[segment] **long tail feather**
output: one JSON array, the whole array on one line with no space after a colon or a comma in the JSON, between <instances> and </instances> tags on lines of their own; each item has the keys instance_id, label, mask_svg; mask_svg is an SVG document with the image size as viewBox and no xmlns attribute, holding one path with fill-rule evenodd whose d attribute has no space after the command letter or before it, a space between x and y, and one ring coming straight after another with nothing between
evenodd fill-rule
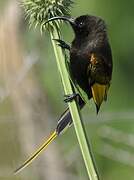
<instances>
[{"instance_id":1,"label":"long tail feather","mask_svg":"<svg viewBox=\"0 0 134 180\"><path fill-rule=\"evenodd\" d=\"M71 126L72 122L71 114L70 113L69 108L67 108L61 116L58 121L58 122L57 126L55 130L50 136L37 150L33 155L29 158L18 168L13 172L16 174L32 163L34 159L35 160L38 157L43 150L45 150L45 149L57 136L61 135L64 130ZM81 98L78 103L79 103L80 109L83 108L83 107L85 104Z\"/></svg>"},{"instance_id":2,"label":"long tail feather","mask_svg":"<svg viewBox=\"0 0 134 180\"><path fill-rule=\"evenodd\" d=\"M56 129L50 136L47 141L44 141L46 142L42 144L33 155L29 158L18 168L13 172L16 174L26 167L31 164L34 159L37 158L42 151L56 138L58 134L57 135Z\"/></svg>"}]
</instances>

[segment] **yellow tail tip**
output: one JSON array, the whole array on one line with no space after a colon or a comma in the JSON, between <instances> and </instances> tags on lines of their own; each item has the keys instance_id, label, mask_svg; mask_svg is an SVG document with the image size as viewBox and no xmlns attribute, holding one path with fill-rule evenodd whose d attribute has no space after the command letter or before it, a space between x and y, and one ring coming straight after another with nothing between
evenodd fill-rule
<instances>
[{"instance_id":1,"label":"yellow tail tip","mask_svg":"<svg viewBox=\"0 0 134 180\"><path fill-rule=\"evenodd\" d=\"M32 156L27 159L21 166L17 168L14 172L15 176L17 174L33 162L40 154L44 149L45 151L45 149L57 136L58 135L56 129L45 142L34 152Z\"/></svg>"}]
</instances>

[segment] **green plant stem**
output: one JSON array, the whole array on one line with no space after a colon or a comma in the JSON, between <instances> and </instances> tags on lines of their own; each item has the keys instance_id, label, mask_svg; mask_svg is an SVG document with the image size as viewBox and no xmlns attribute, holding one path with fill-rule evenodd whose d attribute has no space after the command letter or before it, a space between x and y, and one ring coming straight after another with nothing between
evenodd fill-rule
<instances>
[{"instance_id":1,"label":"green plant stem","mask_svg":"<svg viewBox=\"0 0 134 180\"><path fill-rule=\"evenodd\" d=\"M68 103L69 108L73 121L76 133L80 147L84 160L85 164L89 177L90 180L98 180L98 178L94 165L91 152L89 147L88 144L84 129L83 128L82 121L81 121L79 112L77 106L76 102L73 100L72 102ZM60 47L58 47L52 39L59 39L59 36L56 29L54 29L54 31L50 33L53 47L54 48L54 52L56 57L57 65L59 70L63 85L65 93L66 94L71 94L73 93L69 78L69 76L66 67L64 59L64 56Z\"/></svg>"}]
</instances>

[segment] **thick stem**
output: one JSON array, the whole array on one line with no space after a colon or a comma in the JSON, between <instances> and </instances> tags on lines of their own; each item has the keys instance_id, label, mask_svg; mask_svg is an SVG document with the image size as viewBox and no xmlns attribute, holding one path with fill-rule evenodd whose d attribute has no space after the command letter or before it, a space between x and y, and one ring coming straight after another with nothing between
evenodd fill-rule
<instances>
[{"instance_id":1,"label":"thick stem","mask_svg":"<svg viewBox=\"0 0 134 180\"><path fill-rule=\"evenodd\" d=\"M80 147L83 157L85 164L89 177L90 180L98 180L99 178L96 172L94 164L92 157L92 156L85 133L82 122L80 116L77 106L76 102L73 100L72 102L68 103L69 108L73 121L76 133ZM53 47L56 58L57 65L59 70L63 85L65 93L66 94L71 94L73 93L69 78L69 76L65 65L64 56L60 47L58 47L52 39L59 39L59 36L56 29L54 29L54 31L50 33Z\"/></svg>"}]
</instances>

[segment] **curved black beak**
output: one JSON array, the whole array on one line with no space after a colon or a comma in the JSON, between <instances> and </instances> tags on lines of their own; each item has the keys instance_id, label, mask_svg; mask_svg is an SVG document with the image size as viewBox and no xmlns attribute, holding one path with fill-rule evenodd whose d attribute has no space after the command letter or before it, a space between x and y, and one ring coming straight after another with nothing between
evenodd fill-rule
<instances>
[{"instance_id":1,"label":"curved black beak","mask_svg":"<svg viewBox=\"0 0 134 180\"><path fill-rule=\"evenodd\" d=\"M50 22L50 21L57 20L61 20L69 22L73 27L75 24L75 19L71 17L65 17L57 16L52 18L51 18L47 21L44 23L46 24Z\"/></svg>"}]
</instances>

